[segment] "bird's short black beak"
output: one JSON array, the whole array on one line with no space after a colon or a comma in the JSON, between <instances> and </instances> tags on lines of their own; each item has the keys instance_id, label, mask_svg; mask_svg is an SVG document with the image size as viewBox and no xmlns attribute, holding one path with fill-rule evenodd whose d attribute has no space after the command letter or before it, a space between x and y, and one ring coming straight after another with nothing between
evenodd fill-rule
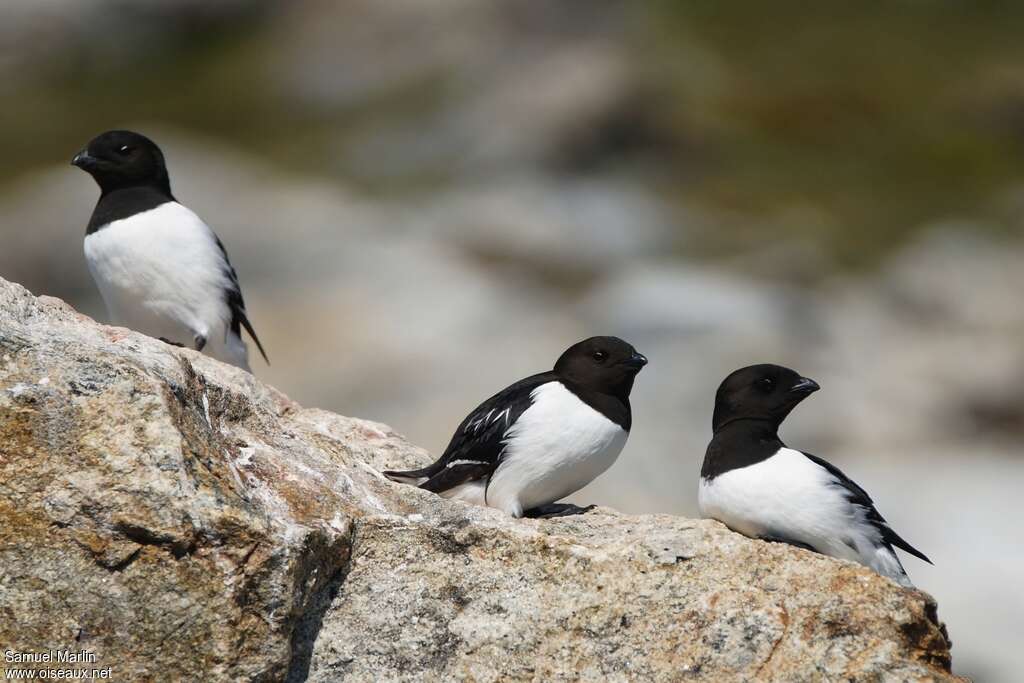
<instances>
[{"instance_id":1,"label":"bird's short black beak","mask_svg":"<svg viewBox=\"0 0 1024 683\"><path fill-rule=\"evenodd\" d=\"M790 393L797 394L801 396L806 396L820 389L820 385L813 380L802 376L789 390Z\"/></svg>"},{"instance_id":2,"label":"bird's short black beak","mask_svg":"<svg viewBox=\"0 0 1024 683\"><path fill-rule=\"evenodd\" d=\"M75 166L87 171L97 168L98 159L89 154L87 150L82 150L74 156L71 161L71 165Z\"/></svg>"},{"instance_id":3,"label":"bird's short black beak","mask_svg":"<svg viewBox=\"0 0 1024 683\"><path fill-rule=\"evenodd\" d=\"M648 362L648 359L643 355L635 352L629 359L624 362L624 364L632 368L639 370L645 366Z\"/></svg>"}]
</instances>

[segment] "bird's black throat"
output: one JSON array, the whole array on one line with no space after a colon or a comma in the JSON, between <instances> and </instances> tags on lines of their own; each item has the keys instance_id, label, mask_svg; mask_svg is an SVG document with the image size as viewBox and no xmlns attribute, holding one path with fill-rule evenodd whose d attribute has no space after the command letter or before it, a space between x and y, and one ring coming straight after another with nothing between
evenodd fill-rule
<instances>
[{"instance_id":1,"label":"bird's black throat","mask_svg":"<svg viewBox=\"0 0 1024 683\"><path fill-rule=\"evenodd\" d=\"M618 391L613 394L596 391L564 377L558 377L558 381L584 403L599 412L612 422L618 425L628 432L631 428L631 408L629 400L629 389Z\"/></svg>"},{"instance_id":2,"label":"bird's black throat","mask_svg":"<svg viewBox=\"0 0 1024 683\"><path fill-rule=\"evenodd\" d=\"M769 458L785 445L778 436L778 423L772 419L748 418L735 418L726 421L717 428L707 449L701 472L702 479L710 480L719 475L732 470L755 464Z\"/></svg>"},{"instance_id":3,"label":"bird's black throat","mask_svg":"<svg viewBox=\"0 0 1024 683\"><path fill-rule=\"evenodd\" d=\"M112 222L124 219L143 212L148 211L168 202L175 201L169 190L169 184L166 188L158 185L147 184L122 187L103 191L87 226L86 235L92 234Z\"/></svg>"}]
</instances>

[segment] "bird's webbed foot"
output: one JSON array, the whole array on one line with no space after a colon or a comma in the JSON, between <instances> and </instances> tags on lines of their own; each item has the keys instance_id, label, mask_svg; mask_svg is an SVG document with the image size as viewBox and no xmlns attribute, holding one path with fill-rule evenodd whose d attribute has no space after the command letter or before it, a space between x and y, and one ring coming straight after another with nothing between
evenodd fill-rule
<instances>
[{"instance_id":1,"label":"bird's webbed foot","mask_svg":"<svg viewBox=\"0 0 1024 683\"><path fill-rule=\"evenodd\" d=\"M164 337L159 337L159 340L169 345L180 348L184 348L184 344L178 342L172 341Z\"/></svg>"},{"instance_id":2,"label":"bird's webbed foot","mask_svg":"<svg viewBox=\"0 0 1024 683\"><path fill-rule=\"evenodd\" d=\"M596 505L591 505L584 507L580 507L573 504L565 504L553 503L526 510L523 515L525 518L540 519L544 519L584 514L596 508Z\"/></svg>"},{"instance_id":3,"label":"bird's webbed foot","mask_svg":"<svg viewBox=\"0 0 1024 683\"><path fill-rule=\"evenodd\" d=\"M776 543L781 543L804 549L813 552L818 552L817 550L808 544L774 535L763 535L758 538L764 541Z\"/></svg>"},{"instance_id":4,"label":"bird's webbed foot","mask_svg":"<svg viewBox=\"0 0 1024 683\"><path fill-rule=\"evenodd\" d=\"M203 335L197 333L194 337L195 350L202 351L205 346L207 342L207 338Z\"/></svg>"}]
</instances>

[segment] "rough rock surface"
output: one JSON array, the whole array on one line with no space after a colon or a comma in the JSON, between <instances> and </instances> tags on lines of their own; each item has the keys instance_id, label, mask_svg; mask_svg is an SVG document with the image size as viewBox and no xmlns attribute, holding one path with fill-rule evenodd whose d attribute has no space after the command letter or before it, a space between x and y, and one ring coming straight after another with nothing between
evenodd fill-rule
<instances>
[{"instance_id":1,"label":"rough rock surface","mask_svg":"<svg viewBox=\"0 0 1024 683\"><path fill-rule=\"evenodd\" d=\"M930 596L901 587L858 566L783 546L748 540L713 522L659 515L630 517L603 508L583 516L547 521L511 520L496 511L466 506L384 480L378 470L425 462L430 456L380 424L302 408L245 372L122 329L99 326L55 299L35 298L23 288L0 280L0 651L88 650L120 680L287 681L388 680L951 680L949 647Z\"/></svg>"}]
</instances>

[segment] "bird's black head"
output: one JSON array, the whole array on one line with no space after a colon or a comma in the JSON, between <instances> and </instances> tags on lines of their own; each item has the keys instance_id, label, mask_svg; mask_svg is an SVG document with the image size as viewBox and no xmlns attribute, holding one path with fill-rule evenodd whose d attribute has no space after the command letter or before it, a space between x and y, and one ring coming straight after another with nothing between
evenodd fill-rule
<instances>
[{"instance_id":1,"label":"bird's black head","mask_svg":"<svg viewBox=\"0 0 1024 683\"><path fill-rule=\"evenodd\" d=\"M562 354L556 363L554 369L555 373L585 388L624 399L628 398L636 375L648 363L647 359L626 342L616 337L600 336L589 338L573 345Z\"/></svg>"},{"instance_id":2,"label":"bird's black head","mask_svg":"<svg viewBox=\"0 0 1024 683\"><path fill-rule=\"evenodd\" d=\"M733 421L745 419L768 421L776 429L795 406L809 395L820 388L817 383L788 368L770 364L763 364L745 367L730 373L717 390L712 429L717 432L720 428Z\"/></svg>"},{"instance_id":3,"label":"bird's black head","mask_svg":"<svg viewBox=\"0 0 1024 683\"><path fill-rule=\"evenodd\" d=\"M126 187L151 186L170 194L169 179L162 152L151 140L140 134L123 130L114 130L103 133L95 138L72 159L71 163L92 175L104 193Z\"/></svg>"}]
</instances>

